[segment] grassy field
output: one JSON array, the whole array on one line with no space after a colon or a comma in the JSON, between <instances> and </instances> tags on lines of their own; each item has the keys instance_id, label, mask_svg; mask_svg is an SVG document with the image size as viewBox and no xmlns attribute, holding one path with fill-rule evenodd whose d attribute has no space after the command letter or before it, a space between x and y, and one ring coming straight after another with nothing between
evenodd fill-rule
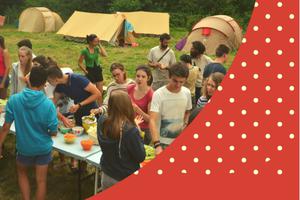
<instances>
[{"instance_id":1,"label":"grassy field","mask_svg":"<svg viewBox=\"0 0 300 200\"><path fill-rule=\"evenodd\" d=\"M80 52L86 45L82 43L77 43L64 40L62 36L52 33L28 33L18 32L17 29L11 26L5 26L4 28L0 28L0 35L4 36L6 41L6 45L10 53L12 62L16 62L18 59L16 43L20 40L26 38L30 39L33 44L33 50L36 55L44 55L52 57L58 62L61 67L70 67L74 70L81 73L77 66L77 62ZM136 48L122 48L110 46L105 46L109 56L105 58L101 58L101 62L104 70L104 74L105 84L108 84L111 79L109 68L110 64L114 62L121 62L126 68L130 78L134 78L134 73L136 65L147 63L147 54L150 49L158 44L158 38L152 37L139 37L137 40L140 46ZM15 166L15 138L13 135L9 135L5 143L4 158L0 160L0 200L11 200L20 199L20 194L17 182L17 178ZM48 178L48 199L63 200L69 200L77 198L76 175L70 172L68 167L56 169L50 167ZM175 43L188 32L184 29L178 29L171 29L171 34L172 38L170 46L174 49ZM93 179L90 179L83 183L83 197L87 197L93 195ZM233 60L235 52L232 52L227 63L227 67L230 66ZM31 171L30 175L33 191L35 188L33 175L35 174ZM56 154L54 158L54 163L59 163L58 158ZM182 53L182 52L175 51L177 59ZM93 171L91 167L88 167L89 171Z\"/></svg>"}]
</instances>

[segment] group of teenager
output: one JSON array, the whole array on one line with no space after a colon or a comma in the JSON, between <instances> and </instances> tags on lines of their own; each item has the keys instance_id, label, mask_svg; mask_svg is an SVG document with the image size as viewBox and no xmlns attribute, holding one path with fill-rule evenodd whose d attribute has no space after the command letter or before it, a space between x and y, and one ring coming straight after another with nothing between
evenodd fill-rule
<instances>
[{"instance_id":1,"label":"group of teenager","mask_svg":"<svg viewBox=\"0 0 300 200\"><path fill-rule=\"evenodd\" d=\"M169 47L170 35L162 34L159 39L159 45L151 49L148 55L148 63L137 67L135 71L135 80L128 78L125 66L120 63L112 63L109 69L114 80L106 86L105 98L103 98L103 76L99 56L108 56L106 50L100 43L100 39L96 35L92 34L86 37L88 46L80 52L78 64L84 75L74 73L71 68L60 68L57 63L49 57L41 55L35 56L32 50L32 43L27 39L18 42L18 53L19 61L12 64L11 71L9 54L4 42L4 38L0 35L0 98L7 99L7 88L11 85L11 93L5 109L5 122L0 133L0 157L2 152L3 142L10 129L12 123L15 122L16 132L17 167L19 184L23 199L30 199L30 190L27 172L29 166L36 166L37 188L36 199L44 199L46 194L46 182L48 165L52 159L52 136L56 135L59 120L67 127L73 126L73 121L67 116L74 115L76 125L82 126L82 117L92 114L98 118L97 134L99 143L103 154L100 162L102 171L101 180L101 186L103 190L122 180L140 168L140 164L146 157L144 144L153 145L156 155L160 154L166 146L172 142L205 105L209 100L227 72L223 65L227 59L229 48L221 44L216 50L216 56L215 61L205 55L205 46L199 41L193 41L190 55L186 54L179 56L181 61L177 62L173 50Z\"/></svg>"}]
</instances>

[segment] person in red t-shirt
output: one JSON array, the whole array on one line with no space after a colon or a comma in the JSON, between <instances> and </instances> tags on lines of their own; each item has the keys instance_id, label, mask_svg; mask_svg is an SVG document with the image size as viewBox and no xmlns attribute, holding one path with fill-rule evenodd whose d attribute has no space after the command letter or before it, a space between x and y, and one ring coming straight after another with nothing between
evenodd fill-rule
<instances>
[{"instance_id":1,"label":"person in red t-shirt","mask_svg":"<svg viewBox=\"0 0 300 200\"><path fill-rule=\"evenodd\" d=\"M149 128L149 111L151 103L153 92L151 85L153 80L151 70L150 68L144 65L143 65L136 67L136 81L135 79L136 84L130 85L127 87L127 91L131 99L136 115L141 115L144 121L144 122L139 125L141 129L145 133L144 142L145 144L149 144L151 141L151 136Z\"/></svg>"},{"instance_id":2,"label":"person in red t-shirt","mask_svg":"<svg viewBox=\"0 0 300 200\"><path fill-rule=\"evenodd\" d=\"M4 39L1 35L0 37L0 99L4 99L7 98L7 89L9 85L9 76L8 76L10 69L10 58L9 54L8 49L5 48L5 44Z\"/></svg>"}]
</instances>

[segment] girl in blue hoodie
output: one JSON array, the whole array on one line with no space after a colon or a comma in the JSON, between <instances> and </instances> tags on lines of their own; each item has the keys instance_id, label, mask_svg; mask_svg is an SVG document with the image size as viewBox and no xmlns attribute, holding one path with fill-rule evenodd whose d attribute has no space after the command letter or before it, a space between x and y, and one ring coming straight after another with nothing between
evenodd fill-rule
<instances>
[{"instance_id":1,"label":"girl in blue hoodie","mask_svg":"<svg viewBox=\"0 0 300 200\"><path fill-rule=\"evenodd\" d=\"M98 136L98 140L103 153L101 159L100 163L102 171L101 184L102 188L100 189L104 190L127 177L140 168L140 163L144 161L146 155L143 142L140 136L139 130L135 122L135 113L130 98L126 92L120 90L116 90L111 93L108 104L108 117L100 116L98 123L98 128L97 132Z\"/></svg>"}]
</instances>

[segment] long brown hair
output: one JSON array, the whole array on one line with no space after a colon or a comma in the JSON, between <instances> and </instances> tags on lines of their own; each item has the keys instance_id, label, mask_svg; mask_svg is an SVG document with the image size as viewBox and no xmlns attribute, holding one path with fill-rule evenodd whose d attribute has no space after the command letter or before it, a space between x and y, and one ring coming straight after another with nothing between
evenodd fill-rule
<instances>
[{"instance_id":1,"label":"long brown hair","mask_svg":"<svg viewBox=\"0 0 300 200\"><path fill-rule=\"evenodd\" d=\"M219 72L215 72L213 73L205 80L204 85L202 89L202 93L204 97L205 96L208 100L209 99L212 97L208 95L207 88L207 83L210 78L216 85L216 90L221 83L224 77L224 74L223 74Z\"/></svg>"},{"instance_id":2,"label":"long brown hair","mask_svg":"<svg viewBox=\"0 0 300 200\"><path fill-rule=\"evenodd\" d=\"M112 139L119 139L120 137L120 131L122 127L123 123L128 123L134 126L135 126L135 120L134 122L135 114L129 95L125 92L121 90L114 90L110 95L110 97L108 103L108 118L104 121L102 130L104 135L105 136Z\"/></svg>"},{"instance_id":3,"label":"long brown hair","mask_svg":"<svg viewBox=\"0 0 300 200\"><path fill-rule=\"evenodd\" d=\"M25 76L31 71L32 65L32 50L29 48L25 46L23 46L19 48L19 52L22 51L24 51L29 58L25 66L24 75Z\"/></svg>"}]
</instances>

